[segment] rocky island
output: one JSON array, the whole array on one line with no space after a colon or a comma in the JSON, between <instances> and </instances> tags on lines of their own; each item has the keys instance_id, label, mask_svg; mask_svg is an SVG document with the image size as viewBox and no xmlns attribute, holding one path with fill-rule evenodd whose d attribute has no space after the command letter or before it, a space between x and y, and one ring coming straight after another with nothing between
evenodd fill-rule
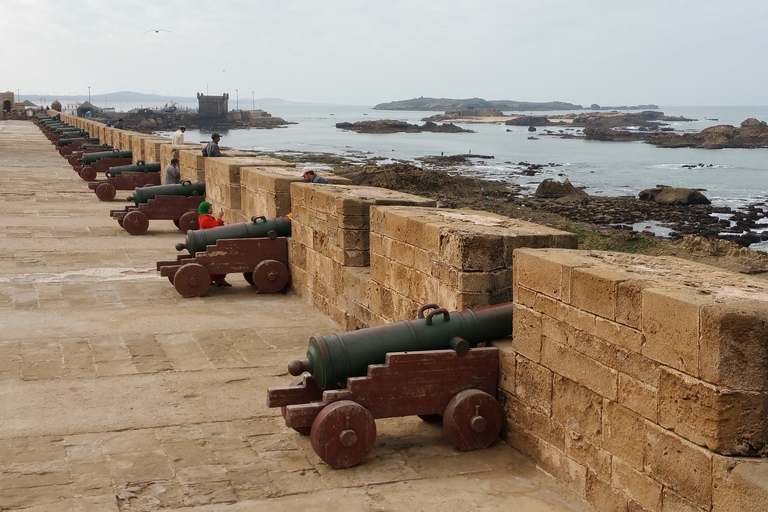
<instances>
[{"instance_id":1,"label":"rocky island","mask_svg":"<svg viewBox=\"0 0 768 512\"><path fill-rule=\"evenodd\" d=\"M373 109L378 110L438 111L456 111L470 109L493 109L509 111L540 111L563 110L582 110L581 105L558 101L546 102L526 102L510 100L487 100L480 98L458 99L438 98L420 97L412 99L377 104Z\"/></svg>"},{"instance_id":2,"label":"rocky island","mask_svg":"<svg viewBox=\"0 0 768 512\"><path fill-rule=\"evenodd\" d=\"M671 148L688 147L710 149L739 148L757 148L768 147L768 123L753 118L749 118L742 122L738 128L731 125L718 125L706 128L697 133L647 132L623 130L615 130L608 127L592 125L584 128L584 135L587 140L616 141L630 141L641 140L660 147Z\"/></svg>"},{"instance_id":3,"label":"rocky island","mask_svg":"<svg viewBox=\"0 0 768 512\"><path fill-rule=\"evenodd\" d=\"M403 132L408 133L430 132L451 133L474 133L472 130L464 129L451 123L439 125L430 121L421 126L402 121L392 120L376 120L372 121L363 121L352 123L344 122L340 123L336 123L335 128L363 133L383 134Z\"/></svg>"}]
</instances>

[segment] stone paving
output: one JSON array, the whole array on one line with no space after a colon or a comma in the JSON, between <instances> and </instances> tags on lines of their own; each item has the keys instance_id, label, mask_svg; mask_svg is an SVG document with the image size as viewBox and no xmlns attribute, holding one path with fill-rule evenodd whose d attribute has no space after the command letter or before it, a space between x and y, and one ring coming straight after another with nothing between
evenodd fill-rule
<instances>
[{"instance_id":1,"label":"stone paving","mask_svg":"<svg viewBox=\"0 0 768 512\"><path fill-rule=\"evenodd\" d=\"M333 471L314 454L308 439L285 427L278 411L266 407L266 387L290 383L286 363L304 354L309 336L339 331L338 326L292 294L256 294L240 276L231 276L232 288L211 290L205 298L184 299L154 270L156 261L175 257L174 245L184 237L169 221L151 221L148 234L131 237L107 214L110 209L123 207L121 202L101 203L32 122L0 120L0 197L4 206L0 240L0 510L108 512L155 510L213 511L312 510L457 510L586 511L593 510L500 440L487 450L463 453L454 448L438 427L413 417L377 421L378 437L372 453L356 468Z\"/></svg>"}]
</instances>

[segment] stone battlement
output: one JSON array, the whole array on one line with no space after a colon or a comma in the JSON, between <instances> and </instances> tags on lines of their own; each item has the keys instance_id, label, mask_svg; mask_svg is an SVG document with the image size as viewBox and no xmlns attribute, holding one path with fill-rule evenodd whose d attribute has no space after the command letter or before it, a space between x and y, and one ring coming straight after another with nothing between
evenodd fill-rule
<instances>
[{"instance_id":1,"label":"stone battlement","mask_svg":"<svg viewBox=\"0 0 768 512\"><path fill-rule=\"evenodd\" d=\"M437 208L433 200L398 192L350 185L348 180L324 172L331 185L306 184L291 163L234 152L219 158L202 157L199 143L173 147L169 140L105 127L93 121L62 115L64 120L85 129L118 148L134 150L134 159L159 159L164 167L175 155L180 159L182 179L206 180L207 198L229 223L244 221L253 216L293 215L289 262L293 291L348 330L415 318L417 307L432 302L451 310L514 302L514 335L497 343L502 352L498 395L504 404L507 441L600 510L703 511L768 510L768 450L768 283L681 259L577 250L576 235L486 212Z\"/></svg>"}]
</instances>

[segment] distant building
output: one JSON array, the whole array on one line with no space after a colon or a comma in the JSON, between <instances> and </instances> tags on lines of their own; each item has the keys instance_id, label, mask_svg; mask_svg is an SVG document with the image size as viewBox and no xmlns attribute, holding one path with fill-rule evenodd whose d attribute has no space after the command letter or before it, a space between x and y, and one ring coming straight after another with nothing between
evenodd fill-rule
<instances>
[{"instance_id":1,"label":"distant building","mask_svg":"<svg viewBox=\"0 0 768 512\"><path fill-rule=\"evenodd\" d=\"M210 96L199 93L197 95L199 106L198 110L201 117L219 117L223 118L227 116L228 110L228 104L229 94L225 93L221 96Z\"/></svg>"},{"instance_id":2,"label":"distant building","mask_svg":"<svg viewBox=\"0 0 768 512\"><path fill-rule=\"evenodd\" d=\"M11 112L13 108L15 102L14 93L10 91L5 92L0 94L0 102L2 105L2 112Z\"/></svg>"}]
</instances>

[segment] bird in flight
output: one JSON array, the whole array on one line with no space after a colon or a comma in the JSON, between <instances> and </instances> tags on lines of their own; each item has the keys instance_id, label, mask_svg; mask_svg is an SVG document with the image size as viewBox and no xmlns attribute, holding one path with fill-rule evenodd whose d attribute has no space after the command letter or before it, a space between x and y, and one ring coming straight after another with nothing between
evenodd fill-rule
<instances>
[{"instance_id":1,"label":"bird in flight","mask_svg":"<svg viewBox=\"0 0 768 512\"><path fill-rule=\"evenodd\" d=\"M162 29L151 29L144 32L145 33L153 32L158 33L162 31L163 32L172 32L169 30L164 29L160 28Z\"/></svg>"}]
</instances>

